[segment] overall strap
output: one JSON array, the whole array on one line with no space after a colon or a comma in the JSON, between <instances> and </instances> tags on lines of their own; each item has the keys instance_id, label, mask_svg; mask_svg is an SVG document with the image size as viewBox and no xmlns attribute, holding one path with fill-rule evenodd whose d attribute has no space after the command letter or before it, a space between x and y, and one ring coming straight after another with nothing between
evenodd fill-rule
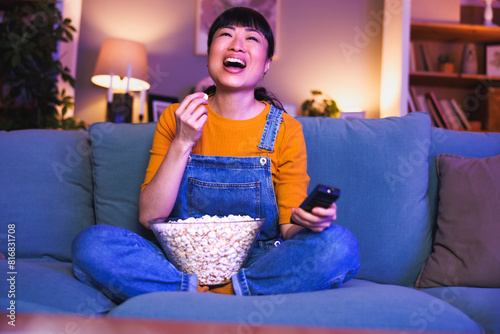
<instances>
[{"instance_id":1,"label":"overall strap","mask_svg":"<svg viewBox=\"0 0 500 334\"><path fill-rule=\"evenodd\" d=\"M267 116L267 120L264 128L258 148L261 150L265 150L269 152L274 152L274 145L277 135L280 126L283 120L282 116L283 110L277 108L273 105L271 105L271 109Z\"/></svg>"}]
</instances>

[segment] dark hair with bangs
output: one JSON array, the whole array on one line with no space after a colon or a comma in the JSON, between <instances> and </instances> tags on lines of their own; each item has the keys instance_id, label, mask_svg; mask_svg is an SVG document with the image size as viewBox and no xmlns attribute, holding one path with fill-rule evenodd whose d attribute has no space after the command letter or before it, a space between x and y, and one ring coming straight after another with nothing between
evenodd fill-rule
<instances>
[{"instance_id":1,"label":"dark hair with bangs","mask_svg":"<svg viewBox=\"0 0 500 334\"><path fill-rule=\"evenodd\" d=\"M208 34L207 48L210 49L213 39L213 37L219 29L232 26L239 27L246 27L254 29L263 34L268 43L267 57L272 59L275 49L275 42L272 30L269 24L263 15L257 11L246 7L233 7L222 13L212 24Z\"/></svg>"},{"instance_id":2,"label":"dark hair with bangs","mask_svg":"<svg viewBox=\"0 0 500 334\"><path fill-rule=\"evenodd\" d=\"M219 29L232 26L239 27L251 28L256 30L263 34L268 43L267 58L270 59L273 57L275 50L275 42L272 30L269 24L263 15L257 11L246 7L233 7L220 14L218 18L213 22L209 31L207 45L209 51L214 37L214 35ZM282 103L270 92L263 87L257 87L254 93L256 101L264 101L280 109L284 110ZM205 91L209 96L215 94L216 86L214 85L207 88Z\"/></svg>"}]
</instances>

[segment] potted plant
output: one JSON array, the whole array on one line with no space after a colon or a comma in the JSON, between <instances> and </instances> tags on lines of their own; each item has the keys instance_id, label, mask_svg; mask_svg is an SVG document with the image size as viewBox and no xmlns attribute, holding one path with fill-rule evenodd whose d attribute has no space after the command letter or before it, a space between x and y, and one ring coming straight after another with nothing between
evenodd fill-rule
<instances>
[{"instance_id":1,"label":"potted plant","mask_svg":"<svg viewBox=\"0 0 500 334\"><path fill-rule=\"evenodd\" d=\"M57 57L58 45L72 39L72 34L75 30L70 19L63 19L55 0L44 1L16 1L4 9L3 18L0 23L0 130L13 130L31 128L73 129L85 127L85 123L73 117L65 118L68 108L73 108L73 97L67 96L64 90L60 91L58 87L59 78L74 87L75 80L70 74L70 70L62 65Z\"/></svg>"},{"instance_id":2,"label":"potted plant","mask_svg":"<svg viewBox=\"0 0 500 334\"><path fill-rule=\"evenodd\" d=\"M335 101L329 95L325 94L321 91L317 90L312 90L311 93L313 97L303 102L301 107L303 116L317 116L332 117L336 118L340 116L340 111Z\"/></svg>"},{"instance_id":3,"label":"potted plant","mask_svg":"<svg viewBox=\"0 0 500 334\"><path fill-rule=\"evenodd\" d=\"M454 71L454 65L453 58L448 54L441 54L438 58L439 67L439 71L443 73L453 73Z\"/></svg>"}]
</instances>

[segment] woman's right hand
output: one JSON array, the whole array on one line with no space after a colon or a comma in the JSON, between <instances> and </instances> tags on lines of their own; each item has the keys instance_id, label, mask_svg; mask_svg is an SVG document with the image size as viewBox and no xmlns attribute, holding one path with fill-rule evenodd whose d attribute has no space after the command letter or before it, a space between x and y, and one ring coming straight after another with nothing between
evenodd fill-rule
<instances>
[{"instance_id":1,"label":"woman's right hand","mask_svg":"<svg viewBox=\"0 0 500 334\"><path fill-rule=\"evenodd\" d=\"M192 148L201 136L202 130L203 127L208 118L208 110L202 105L207 105L208 101L204 97L206 93L198 92L193 94L186 96L175 112L176 126L176 134L174 140L181 144Z\"/></svg>"}]
</instances>

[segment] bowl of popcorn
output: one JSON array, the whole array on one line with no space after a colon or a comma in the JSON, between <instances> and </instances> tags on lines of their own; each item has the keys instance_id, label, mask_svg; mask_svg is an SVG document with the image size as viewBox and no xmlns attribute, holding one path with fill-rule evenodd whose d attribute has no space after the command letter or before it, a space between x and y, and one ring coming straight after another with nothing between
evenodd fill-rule
<instances>
[{"instance_id":1,"label":"bowl of popcorn","mask_svg":"<svg viewBox=\"0 0 500 334\"><path fill-rule=\"evenodd\" d=\"M232 275L240 270L249 252L258 236L265 219L255 219L248 216L231 215L222 217L206 215L201 217L194 217L183 219L176 218L149 222L156 237L163 249L169 261L176 266L178 270L188 274L196 274L200 285L217 285L229 283Z\"/></svg>"}]
</instances>

